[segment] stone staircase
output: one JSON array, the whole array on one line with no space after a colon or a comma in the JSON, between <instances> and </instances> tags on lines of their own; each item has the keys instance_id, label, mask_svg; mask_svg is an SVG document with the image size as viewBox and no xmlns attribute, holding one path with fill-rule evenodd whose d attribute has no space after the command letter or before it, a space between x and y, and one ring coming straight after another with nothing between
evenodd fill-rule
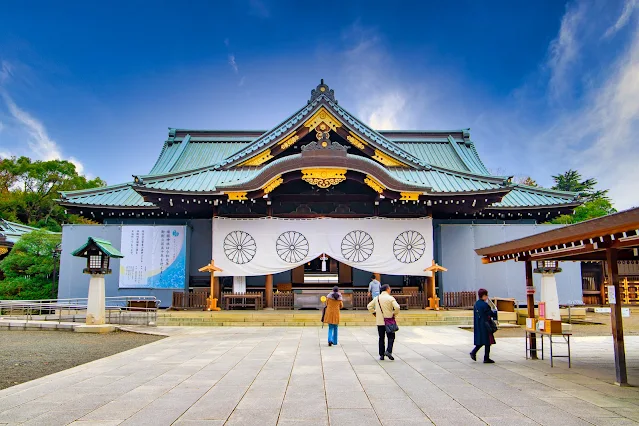
<instances>
[{"instance_id":1,"label":"stone staircase","mask_svg":"<svg viewBox=\"0 0 639 426\"><path fill-rule=\"evenodd\" d=\"M158 311L157 326L274 326L320 326L321 312L317 310L279 311L259 311L240 310L236 311L201 312L189 311ZM457 325L473 325L472 310L431 311L420 310L401 311L398 321L400 326ZM375 326L375 317L365 311L341 311L341 326Z\"/></svg>"}]
</instances>

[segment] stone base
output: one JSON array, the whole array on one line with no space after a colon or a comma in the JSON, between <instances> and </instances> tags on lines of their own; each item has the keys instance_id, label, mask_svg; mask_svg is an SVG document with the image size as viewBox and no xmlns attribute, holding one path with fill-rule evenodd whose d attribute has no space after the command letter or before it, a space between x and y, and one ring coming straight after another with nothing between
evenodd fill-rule
<instances>
[{"instance_id":1,"label":"stone base","mask_svg":"<svg viewBox=\"0 0 639 426\"><path fill-rule=\"evenodd\" d=\"M108 333L116 331L116 326L108 324L104 324L102 325L79 325L74 327L74 331L82 333Z\"/></svg>"}]
</instances>

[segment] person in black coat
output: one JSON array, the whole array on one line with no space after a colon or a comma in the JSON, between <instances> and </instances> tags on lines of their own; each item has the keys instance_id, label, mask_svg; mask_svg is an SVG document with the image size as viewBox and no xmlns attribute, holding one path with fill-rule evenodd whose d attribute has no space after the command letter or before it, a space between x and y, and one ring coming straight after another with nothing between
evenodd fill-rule
<instances>
[{"instance_id":1,"label":"person in black coat","mask_svg":"<svg viewBox=\"0 0 639 426\"><path fill-rule=\"evenodd\" d=\"M495 344L494 336L491 328L489 322L492 318L496 319L496 312L494 312L486 301L488 298L488 291L485 289L478 289L478 296L479 297L474 306L474 341L475 346L469 355L475 362L477 353L482 346L485 346L484 363L495 363L489 356L490 354L490 345Z\"/></svg>"}]
</instances>

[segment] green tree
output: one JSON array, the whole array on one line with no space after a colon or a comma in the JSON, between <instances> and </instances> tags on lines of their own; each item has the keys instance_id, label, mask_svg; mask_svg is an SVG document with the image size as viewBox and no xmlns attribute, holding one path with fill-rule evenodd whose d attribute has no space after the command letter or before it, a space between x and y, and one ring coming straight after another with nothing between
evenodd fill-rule
<instances>
[{"instance_id":1,"label":"green tree","mask_svg":"<svg viewBox=\"0 0 639 426\"><path fill-rule=\"evenodd\" d=\"M74 164L66 160L33 161L27 157L13 158L4 158L0 163L0 217L9 220L21 222L33 226L41 227L54 231L61 231L60 224L64 222L76 223L81 221L77 216L67 215L61 207L56 203L60 191L70 191L104 186L105 182L98 178L89 180L84 176L78 174Z\"/></svg>"},{"instance_id":2,"label":"green tree","mask_svg":"<svg viewBox=\"0 0 639 426\"><path fill-rule=\"evenodd\" d=\"M550 223L559 224L572 224L608 215L616 212L616 211L608 199L604 198L600 198L592 201L589 201L578 207L577 207L572 215L562 215L550 221Z\"/></svg>"},{"instance_id":3,"label":"green tree","mask_svg":"<svg viewBox=\"0 0 639 426\"><path fill-rule=\"evenodd\" d=\"M0 282L0 299L19 299L26 300L51 298L52 284L52 276L54 268L59 270L59 259L52 256L53 251L61 241L61 235L48 232L44 230L37 230L22 236L19 241L15 244L7 257L0 262L0 267L6 278Z\"/></svg>"},{"instance_id":4,"label":"green tree","mask_svg":"<svg viewBox=\"0 0 639 426\"><path fill-rule=\"evenodd\" d=\"M514 179L517 184L520 184L534 187L538 186L535 180L531 179L533 178L529 176L518 176Z\"/></svg>"},{"instance_id":5,"label":"green tree","mask_svg":"<svg viewBox=\"0 0 639 426\"><path fill-rule=\"evenodd\" d=\"M595 187L597 183L596 179L592 178L584 180L579 172L571 169L563 174L552 176L555 182L555 184L552 189L579 193L580 197L584 198L588 202L602 198L608 200L609 200L607 196L608 190L596 190Z\"/></svg>"}]
</instances>

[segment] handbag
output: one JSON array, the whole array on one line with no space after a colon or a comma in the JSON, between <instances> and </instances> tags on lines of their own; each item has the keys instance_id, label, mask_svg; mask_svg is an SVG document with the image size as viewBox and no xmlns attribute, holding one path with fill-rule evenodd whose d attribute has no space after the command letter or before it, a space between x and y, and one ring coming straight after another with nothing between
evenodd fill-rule
<instances>
[{"instance_id":1,"label":"handbag","mask_svg":"<svg viewBox=\"0 0 639 426\"><path fill-rule=\"evenodd\" d=\"M491 318L489 318L487 322L490 332L494 334L496 332L499 330L497 323Z\"/></svg>"},{"instance_id":2,"label":"handbag","mask_svg":"<svg viewBox=\"0 0 639 426\"><path fill-rule=\"evenodd\" d=\"M399 328L394 317L388 318L384 317L384 321L385 329L386 333L393 333L399 330ZM379 300L379 296L378 295L377 300L379 307L383 317L384 316L384 312L380 302Z\"/></svg>"}]
</instances>

